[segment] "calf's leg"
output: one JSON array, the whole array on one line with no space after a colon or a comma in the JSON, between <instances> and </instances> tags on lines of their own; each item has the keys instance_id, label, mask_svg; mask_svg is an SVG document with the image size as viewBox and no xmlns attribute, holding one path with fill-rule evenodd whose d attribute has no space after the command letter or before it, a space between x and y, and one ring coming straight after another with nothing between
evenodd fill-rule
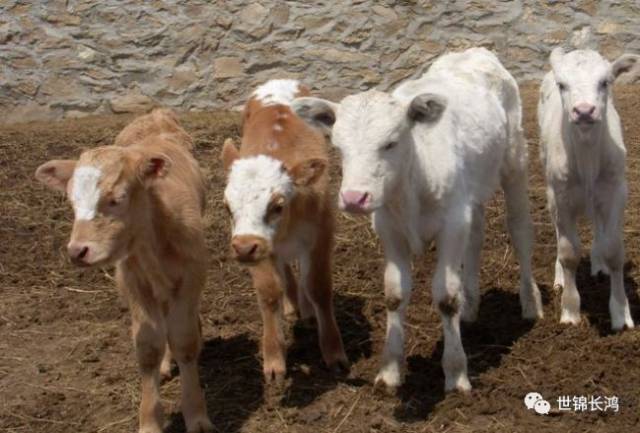
<instances>
[{"instance_id":1,"label":"calf's leg","mask_svg":"<svg viewBox=\"0 0 640 433\"><path fill-rule=\"evenodd\" d=\"M348 370L348 360L345 353L341 336L335 317L333 305L333 298L331 262L331 238L325 233L317 239L316 244L309 254L304 254L301 258L301 274L305 282L306 295L313 307L317 321L320 348L324 361L328 367L334 370Z\"/></svg>"},{"instance_id":2,"label":"calf's leg","mask_svg":"<svg viewBox=\"0 0 640 433\"><path fill-rule=\"evenodd\" d=\"M433 300L440 313L443 327L444 341L444 350L442 362L445 378L445 391L455 391L468 392L471 388L467 373L467 361L461 339L460 324L460 310L462 298L461 268L463 255L468 243L469 229L469 222L471 218L471 209L464 208L453 211L447 218L445 225L437 237L438 258L433 283Z\"/></svg>"},{"instance_id":3,"label":"calf's leg","mask_svg":"<svg viewBox=\"0 0 640 433\"><path fill-rule=\"evenodd\" d=\"M594 221L593 234L593 242L590 254L591 270L591 276L597 276L600 272L608 276L610 273L604 260L603 255L606 251L606 247L603 245L605 242L605 231L600 219L596 217Z\"/></svg>"},{"instance_id":4,"label":"calf's leg","mask_svg":"<svg viewBox=\"0 0 640 433\"><path fill-rule=\"evenodd\" d=\"M282 268L282 272L284 280L286 283L284 310L285 315L297 314L301 320L308 321L314 317L313 305L309 299L304 286L305 284L304 280L301 277L301 287L298 287L297 281L290 264L285 264Z\"/></svg>"},{"instance_id":5,"label":"calf's leg","mask_svg":"<svg viewBox=\"0 0 640 433\"><path fill-rule=\"evenodd\" d=\"M404 376L404 325L406 310L409 305L412 287L411 264L411 255L409 247L402 236L396 233L387 232L377 226L383 245L385 257L384 285L387 320L385 342L381 368L375 379L376 385L381 384L392 390L403 384ZM387 226L383 229L390 230Z\"/></svg>"},{"instance_id":6,"label":"calf's leg","mask_svg":"<svg viewBox=\"0 0 640 433\"><path fill-rule=\"evenodd\" d=\"M477 318L480 300L479 289L479 277L481 253L484 235L484 205L477 205L473 207L471 230L469 236L469 244L467 248L464 263L464 290L465 298L462 304L461 319L467 322L474 322Z\"/></svg>"},{"instance_id":7,"label":"calf's leg","mask_svg":"<svg viewBox=\"0 0 640 433\"><path fill-rule=\"evenodd\" d=\"M554 195L550 194L550 209L553 222L555 226L557 237L557 257L556 272L561 271L563 287L561 301L561 314L560 323L571 324L577 324L581 321L580 314L580 297L576 285L576 272L580 257L581 246L576 226L575 216L569 208L568 204L564 203L560 200L556 201ZM557 274L555 279L558 280Z\"/></svg>"},{"instance_id":8,"label":"calf's leg","mask_svg":"<svg viewBox=\"0 0 640 433\"><path fill-rule=\"evenodd\" d=\"M554 271L554 279L553 290L557 291L561 290L564 285L564 277L563 270L562 266L560 262L559 256L558 255L555 262ZM556 238L558 239L557 229L556 231Z\"/></svg>"},{"instance_id":9,"label":"calf's leg","mask_svg":"<svg viewBox=\"0 0 640 433\"><path fill-rule=\"evenodd\" d=\"M198 277L199 272L195 271L185 276L185 281L178 289L177 295L169 301L169 305L167 317L169 345L180 371L181 392L182 396L181 407L188 433L203 433L213 431L213 426L207 415L205 398L201 387L198 370L198 360L202 345L199 321L199 299L203 278Z\"/></svg>"},{"instance_id":10,"label":"calf's leg","mask_svg":"<svg viewBox=\"0 0 640 433\"><path fill-rule=\"evenodd\" d=\"M613 185L608 188L603 187L599 194L595 222L596 226L602 227L602 234L599 247L604 264L610 272L610 278L611 288L609 304L612 330L622 330L625 326L630 329L634 327L634 323L630 313L629 305L624 286L624 273L623 215L626 202L626 184Z\"/></svg>"},{"instance_id":11,"label":"calf's leg","mask_svg":"<svg viewBox=\"0 0 640 433\"><path fill-rule=\"evenodd\" d=\"M520 299L523 318L535 320L543 317L542 301L539 289L532 274L531 262L533 242L533 226L530 214L527 185L527 170L523 169L503 175L502 180L502 187L504 191L507 214L507 225L514 248L520 269Z\"/></svg>"},{"instance_id":12,"label":"calf's leg","mask_svg":"<svg viewBox=\"0 0 640 433\"><path fill-rule=\"evenodd\" d=\"M282 310L283 284L275 263L271 260L265 260L249 268L257 294L259 306L263 322L262 350L263 358L263 373L267 382L275 381L280 382L284 379L286 368L284 338L282 330Z\"/></svg>"},{"instance_id":13,"label":"calf's leg","mask_svg":"<svg viewBox=\"0 0 640 433\"><path fill-rule=\"evenodd\" d=\"M166 343L166 338L162 322L163 318L157 305L139 305L134 299L130 304L132 312L132 334L139 368L141 376L141 387L142 391L139 412L139 433L161 433L162 431L164 417L159 395L159 368Z\"/></svg>"},{"instance_id":14,"label":"calf's leg","mask_svg":"<svg viewBox=\"0 0 640 433\"><path fill-rule=\"evenodd\" d=\"M171 370L172 364L171 366L172 358L171 351L168 343L165 348L161 363L159 368L160 372L160 375L163 380L171 379Z\"/></svg>"},{"instance_id":15,"label":"calf's leg","mask_svg":"<svg viewBox=\"0 0 640 433\"><path fill-rule=\"evenodd\" d=\"M281 277L285 282L285 294L283 302L283 313L288 318L296 318L299 312L298 297L298 289L296 280L290 265L287 263L280 263L278 268L281 273Z\"/></svg>"}]
</instances>

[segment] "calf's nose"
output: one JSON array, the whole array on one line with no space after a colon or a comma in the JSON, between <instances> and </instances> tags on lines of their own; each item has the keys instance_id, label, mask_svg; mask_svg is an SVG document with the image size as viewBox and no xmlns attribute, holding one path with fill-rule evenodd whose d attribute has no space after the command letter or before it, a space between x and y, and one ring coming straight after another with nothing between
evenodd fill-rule
<instances>
[{"instance_id":1,"label":"calf's nose","mask_svg":"<svg viewBox=\"0 0 640 433\"><path fill-rule=\"evenodd\" d=\"M84 263L88 257L89 253L89 247L82 243L70 242L67 247L69 255L73 262L80 263Z\"/></svg>"},{"instance_id":2,"label":"calf's nose","mask_svg":"<svg viewBox=\"0 0 640 433\"><path fill-rule=\"evenodd\" d=\"M596 106L589 103L582 102L577 104L573 108L573 112L575 117L579 120L592 120L595 112Z\"/></svg>"},{"instance_id":3,"label":"calf's nose","mask_svg":"<svg viewBox=\"0 0 640 433\"><path fill-rule=\"evenodd\" d=\"M353 207L363 208L366 204L369 198L369 194L367 192L348 190L341 192L342 199L346 207L347 206L355 206Z\"/></svg>"},{"instance_id":4,"label":"calf's nose","mask_svg":"<svg viewBox=\"0 0 640 433\"><path fill-rule=\"evenodd\" d=\"M256 236L244 235L234 236L231 243L232 248L236 258L240 261L245 262L250 262L259 260L262 256L265 250L265 241Z\"/></svg>"}]
</instances>

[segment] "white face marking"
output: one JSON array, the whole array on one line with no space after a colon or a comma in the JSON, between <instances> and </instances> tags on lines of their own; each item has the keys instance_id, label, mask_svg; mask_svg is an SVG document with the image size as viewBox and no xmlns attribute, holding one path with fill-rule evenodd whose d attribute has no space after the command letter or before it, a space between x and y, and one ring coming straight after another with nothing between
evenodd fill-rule
<instances>
[{"instance_id":1,"label":"white face marking","mask_svg":"<svg viewBox=\"0 0 640 433\"><path fill-rule=\"evenodd\" d=\"M91 220L95 217L97 205L100 197L100 190L98 185L102 172L98 168L91 166L79 166L74 171L72 188L71 193L71 198L75 212L75 216L76 220Z\"/></svg>"},{"instance_id":2,"label":"white face marking","mask_svg":"<svg viewBox=\"0 0 640 433\"><path fill-rule=\"evenodd\" d=\"M233 236L242 235L255 235L268 240L272 239L276 232L277 220L271 223L265 222L265 216L270 200L274 193L281 194L288 201L294 193L293 181L284 168L282 162L265 155L259 155L254 157L238 159L232 164L225 193L225 197L232 213L234 221Z\"/></svg>"},{"instance_id":3,"label":"white face marking","mask_svg":"<svg viewBox=\"0 0 640 433\"><path fill-rule=\"evenodd\" d=\"M297 80L285 79L279 79L277 80L271 80L260 86L253 92L252 96L261 101L263 105L270 105L277 104L288 105L292 102L299 90L299 83Z\"/></svg>"},{"instance_id":4,"label":"white face marking","mask_svg":"<svg viewBox=\"0 0 640 433\"><path fill-rule=\"evenodd\" d=\"M273 126L274 131L279 132L283 131L283 129L282 125L281 125L277 123Z\"/></svg>"}]
</instances>

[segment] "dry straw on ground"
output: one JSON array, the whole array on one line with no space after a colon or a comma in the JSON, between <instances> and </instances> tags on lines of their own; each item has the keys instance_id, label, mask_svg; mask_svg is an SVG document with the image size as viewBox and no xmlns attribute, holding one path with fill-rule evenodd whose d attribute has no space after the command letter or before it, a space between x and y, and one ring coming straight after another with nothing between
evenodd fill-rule
<instances>
[{"instance_id":1,"label":"dry straw on ground","mask_svg":"<svg viewBox=\"0 0 640 433\"><path fill-rule=\"evenodd\" d=\"M555 241L545 205L543 180L538 159L538 141L534 115L538 89L526 87L523 92L525 104L525 127L531 151L531 200L537 234L534 270L544 294L546 320L534 325L520 321L517 293L517 269L504 227L502 201L498 196L489 206L481 277L482 301L479 322L463 330L473 388L471 396L444 395L440 360L443 345L438 317L430 305L429 283L433 265L433 253L415 261L415 289L407 325L407 384L393 397L375 394L371 385L380 360L385 318L382 294L382 263L380 246L366 219L339 216L334 275L338 319L353 367L349 379L335 380L322 366L314 331L295 326L289 334L289 377L283 394L275 395L263 386L258 345L261 324L248 274L227 258L228 223L220 200L224 179L218 157L224 137L239 135L238 115L222 112L183 115L184 126L195 138L197 156L205 171L209 187L208 242L211 251L209 280L201 311L206 341L200 364L211 416L218 432L556 432L628 432L638 425L640 410L640 330L609 335L608 281L589 278L587 258L581 266L578 280L583 299L584 324L574 328L558 325L558 295L551 291ZM65 200L36 184L32 176L37 165L50 158L76 156L82 148L110 143L130 117L107 117L2 128L0 132L0 323L0 431L18 433L135 432L139 382L128 332L129 317L114 289L110 270L82 270L71 267L63 251L69 233L71 212ZM617 88L617 100L627 136L630 195L625 236L628 261L626 283L636 321L640 322L638 292L640 253L640 87ZM526 411L521 398L535 390L552 401L560 395L617 395L620 399L620 413L564 413L542 418ZM184 431L177 405L180 392L175 378L162 386L163 398L170 415L169 432ZM332 165L335 187L340 177L337 157Z\"/></svg>"}]
</instances>

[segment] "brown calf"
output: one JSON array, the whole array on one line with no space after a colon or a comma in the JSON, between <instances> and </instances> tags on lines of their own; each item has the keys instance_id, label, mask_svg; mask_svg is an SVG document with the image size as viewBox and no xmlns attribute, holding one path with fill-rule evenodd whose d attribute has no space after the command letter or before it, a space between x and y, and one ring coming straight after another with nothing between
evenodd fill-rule
<instances>
[{"instance_id":1,"label":"brown calf","mask_svg":"<svg viewBox=\"0 0 640 433\"><path fill-rule=\"evenodd\" d=\"M182 410L188 432L208 432L212 430L199 380L197 362L201 347L199 320L199 302L206 275L206 250L203 231L204 187L199 167L190 151L193 142L177 122L175 115L170 110L156 110L150 114L136 119L117 136L115 146L101 146L83 152L78 160L54 160L41 165L36 172L36 178L47 186L67 193L75 212L75 217L68 250L73 262L82 266L94 266L115 263L117 286L127 297L132 316L132 334L141 375L142 394L139 415L139 433L160 433L164 424L159 395L159 374L169 374L172 354L179 366L182 390Z\"/></svg>"},{"instance_id":2,"label":"brown calf","mask_svg":"<svg viewBox=\"0 0 640 433\"><path fill-rule=\"evenodd\" d=\"M283 300L292 311L299 308L302 318L317 317L320 346L325 363L332 369L347 368L348 364L333 310L331 270L331 255L333 243L334 219L328 187L327 148L324 138L295 115L288 107L288 101L306 91L294 80L273 80L258 88L246 106L241 147L239 152L229 139L225 143L222 154L223 164L228 173L228 182L225 192L225 203L233 220L232 252L239 261L248 264L257 293L264 326L262 344L264 362L263 369L267 381L283 379L286 370L284 345L281 323ZM298 288L290 266L297 259L300 270L300 288Z\"/></svg>"}]
</instances>

